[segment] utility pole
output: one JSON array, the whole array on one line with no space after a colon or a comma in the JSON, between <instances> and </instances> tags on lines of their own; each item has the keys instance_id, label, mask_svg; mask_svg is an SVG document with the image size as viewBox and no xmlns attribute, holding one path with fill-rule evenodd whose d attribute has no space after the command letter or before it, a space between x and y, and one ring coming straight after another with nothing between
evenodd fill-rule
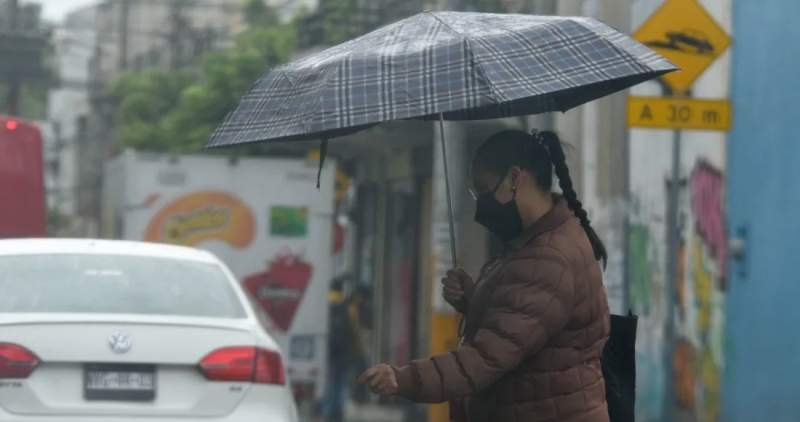
<instances>
[{"instance_id":1,"label":"utility pole","mask_svg":"<svg viewBox=\"0 0 800 422\"><path fill-rule=\"evenodd\" d=\"M672 142L671 175L669 183L667 219L667 240L668 244L666 268L667 284L666 282L667 299L666 320L664 336L664 367L667 372L664 384L663 420L672 421L675 416L676 395L675 390L675 376L673 370L676 338L675 309L677 302L677 286L681 229L679 218L680 209L681 181L682 131L677 128L673 130ZM662 83L664 96L679 97L691 97L691 90L684 93L677 92L666 84Z\"/></svg>"},{"instance_id":2,"label":"utility pole","mask_svg":"<svg viewBox=\"0 0 800 422\"><path fill-rule=\"evenodd\" d=\"M19 115L20 101L20 81L16 72L11 72L8 81L8 87L7 110L10 116L15 116ZM19 7L18 0L8 0L9 29L12 35L17 33L17 24Z\"/></svg>"},{"instance_id":3,"label":"utility pole","mask_svg":"<svg viewBox=\"0 0 800 422\"><path fill-rule=\"evenodd\" d=\"M169 24L171 30L168 36L168 46L170 54L169 61L169 67L171 71L179 68L183 65L183 41L188 38L187 35L191 35L191 28L184 15L184 10L187 5L187 0L173 0L170 5Z\"/></svg>"},{"instance_id":4,"label":"utility pole","mask_svg":"<svg viewBox=\"0 0 800 422\"><path fill-rule=\"evenodd\" d=\"M120 27L119 42L119 59L118 64L120 72L127 69L128 61L128 46L129 24L129 20L130 0L121 0L120 4L120 22L119 29Z\"/></svg>"},{"instance_id":5,"label":"utility pole","mask_svg":"<svg viewBox=\"0 0 800 422\"><path fill-rule=\"evenodd\" d=\"M168 37L169 63L169 68L172 70L178 68L178 58L180 51L180 28L182 1L180 0L174 0L170 3L169 22L170 31Z\"/></svg>"}]
</instances>

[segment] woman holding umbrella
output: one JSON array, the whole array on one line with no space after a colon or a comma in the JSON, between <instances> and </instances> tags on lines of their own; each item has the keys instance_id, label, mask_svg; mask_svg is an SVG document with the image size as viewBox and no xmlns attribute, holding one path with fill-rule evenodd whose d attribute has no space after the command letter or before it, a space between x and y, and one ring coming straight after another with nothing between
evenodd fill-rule
<instances>
[{"instance_id":1,"label":"woman holding umbrella","mask_svg":"<svg viewBox=\"0 0 800 422\"><path fill-rule=\"evenodd\" d=\"M461 345L457 351L397 368L381 364L364 373L361 380L379 394L403 396L422 403L467 399L452 406L456 419L512 421L608 421L600 356L609 335L609 314L598 261L607 256L575 194L559 140L554 133L501 132L481 147L473 163L473 185L478 203L477 220L506 241L506 253L486 266L475 283L460 270L451 271L444 281L446 298L466 315ZM329 139L351 134L384 122L414 119L439 120L445 176L447 167L444 121L481 120L567 110L676 70L674 64L628 36L592 18L427 11L267 72L214 132L207 145L214 148L258 142L288 142L320 139L320 172ZM552 195L553 171L558 177L564 196ZM455 244L450 206L451 244Z\"/></svg>"},{"instance_id":2,"label":"woman holding umbrella","mask_svg":"<svg viewBox=\"0 0 800 422\"><path fill-rule=\"evenodd\" d=\"M599 261L607 259L605 248L593 229L573 188L562 145L554 132L540 132L532 135L521 131L503 131L489 138L476 152L472 165L472 193L477 202L476 221L505 242L505 253L485 266L475 283L463 270L451 270L443 281L445 299L465 316L460 347L455 351L398 367L382 364L370 368L358 379L377 394L403 397L417 402L434 403L451 401L451 418L455 421L548 421L605 422L609 419L600 359L610 331L609 312ZM551 193L555 173L563 195Z\"/></svg>"}]
</instances>

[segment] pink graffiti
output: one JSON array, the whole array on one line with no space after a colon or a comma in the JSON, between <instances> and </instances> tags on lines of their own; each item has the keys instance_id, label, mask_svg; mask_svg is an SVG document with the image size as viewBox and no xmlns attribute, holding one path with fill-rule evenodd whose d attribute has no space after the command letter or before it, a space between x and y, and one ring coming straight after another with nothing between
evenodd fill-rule
<instances>
[{"instance_id":1,"label":"pink graffiti","mask_svg":"<svg viewBox=\"0 0 800 422\"><path fill-rule=\"evenodd\" d=\"M720 288L724 289L728 251L723 202L724 188L724 181L722 173L706 161L699 161L692 173L690 181L692 211L695 219L695 229L709 249L718 264L720 273Z\"/></svg>"}]
</instances>

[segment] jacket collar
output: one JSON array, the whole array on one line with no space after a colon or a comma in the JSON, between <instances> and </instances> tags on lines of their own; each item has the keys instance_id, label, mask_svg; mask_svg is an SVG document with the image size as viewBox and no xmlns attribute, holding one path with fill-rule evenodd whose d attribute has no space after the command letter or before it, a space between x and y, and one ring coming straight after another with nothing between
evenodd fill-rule
<instances>
[{"instance_id":1,"label":"jacket collar","mask_svg":"<svg viewBox=\"0 0 800 422\"><path fill-rule=\"evenodd\" d=\"M553 206L549 212L543 216L521 234L506 244L506 249L507 253L518 251L526 246L537 237L545 233L553 230L559 227L568 221L573 215L572 211L568 208L566 201L561 195L553 194Z\"/></svg>"}]
</instances>

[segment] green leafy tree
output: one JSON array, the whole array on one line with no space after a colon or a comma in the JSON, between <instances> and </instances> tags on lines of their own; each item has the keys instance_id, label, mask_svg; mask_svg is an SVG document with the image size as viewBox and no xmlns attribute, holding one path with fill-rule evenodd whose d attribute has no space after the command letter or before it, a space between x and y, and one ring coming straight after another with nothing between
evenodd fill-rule
<instances>
[{"instance_id":1,"label":"green leafy tree","mask_svg":"<svg viewBox=\"0 0 800 422\"><path fill-rule=\"evenodd\" d=\"M47 82L37 81L29 81L21 85L20 90L17 116L30 120L41 120L46 118L47 112L47 95L49 87ZM0 114L10 114L8 107L8 87L0 81Z\"/></svg>"},{"instance_id":2,"label":"green leafy tree","mask_svg":"<svg viewBox=\"0 0 800 422\"><path fill-rule=\"evenodd\" d=\"M237 104L241 96L245 94L258 78L269 68L285 62L289 59L293 51L295 31L282 28L257 28L245 32L238 39L235 47L228 50L211 53L202 64L202 80L185 88L181 93L178 106L164 117L164 127L175 148L180 151L191 151L200 149L211 135L214 129Z\"/></svg>"},{"instance_id":3,"label":"green leafy tree","mask_svg":"<svg viewBox=\"0 0 800 422\"><path fill-rule=\"evenodd\" d=\"M503 0L465 0L465 10L469 10L481 12L500 12L505 10L505 6Z\"/></svg>"},{"instance_id":4,"label":"green leafy tree","mask_svg":"<svg viewBox=\"0 0 800 422\"><path fill-rule=\"evenodd\" d=\"M164 116L170 114L178 106L182 92L194 82L195 77L190 71L179 71L168 73L158 70L148 70L142 72L125 74L111 87L111 94L118 99L118 114L121 124L119 132L120 139L123 145L139 149L162 151L170 150L170 138L164 126Z\"/></svg>"},{"instance_id":5,"label":"green leafy tree","mask_svg":"<svg viewBox=\"0 0 800 422\"><path fill-rule=\"evenodd\" d=\"M263 0L248 0L244 6L244 14L245 20L251 27L262 26L270 26L279 24L279 19L277 13L275 13L274 9L267 7Z\"/></svg>"},{"instance_id":6,"label":"green leafy tree","mask_svg":"<svg viewBox=\"0 0 800 422\"><path fill-rule=\"evenodd\" d=\"M280 24L273 12L258 1L250 1L245 6L249 27L237 37L233 47L207 54L196 69L167 72L153 70L125 75L113 85L111 93L118 100L121 142L125 146L153 151L190 152L201 151L214 129L260 76L270 68L288 61L295 48L296 32L293 24Z\"/></svg>"},{"instance_id":7,"label":"green leafy tree","mask_svg":"<svg viewBox=\"0 0 800 422\"><path fill-rule=\"evenodd\" d=\"M322 0L319 5L322 21L324 43L328 45L335 45L353 38L361 34L359 0Z\"/></svg>"}]
</instances>

